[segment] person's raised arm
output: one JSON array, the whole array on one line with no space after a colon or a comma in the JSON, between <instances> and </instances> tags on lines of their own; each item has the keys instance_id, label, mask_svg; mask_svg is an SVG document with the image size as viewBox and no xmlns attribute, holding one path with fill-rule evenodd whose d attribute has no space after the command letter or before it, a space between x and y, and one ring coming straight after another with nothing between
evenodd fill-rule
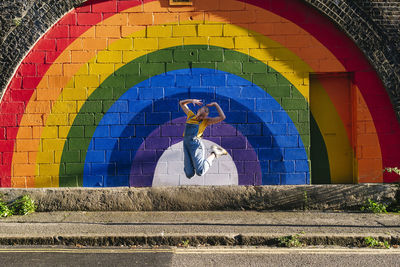
<instances>
[{"instance_id":1,"label":"person's raised arm","mask_svg":"<svg viewBox=\"0 0 400 267\"><path fill-rule=\"evenodd\" d=\"M220 122L224 120L226 117L223 111L217 102L213 102L209 104L206 105L210 107L213 106L215 106L219 115L218 117L213 117L208 119L208 125L215 124Z\"/></svg>"},{"instance_id":2,"label":"person's raised arm","mask_svg":"<svg viewBox=\"0 0 400 267\"><path fill-rule=\"evenodd\" d=\"M181 100L179 103L180 106L185 113L185 114L189 114L188 113L190 110L187 105L191 103L195 105L197 105L201 106L202 104L201 100L195 99L184 99L186 100Z\"/></svg>"}]
</instances>

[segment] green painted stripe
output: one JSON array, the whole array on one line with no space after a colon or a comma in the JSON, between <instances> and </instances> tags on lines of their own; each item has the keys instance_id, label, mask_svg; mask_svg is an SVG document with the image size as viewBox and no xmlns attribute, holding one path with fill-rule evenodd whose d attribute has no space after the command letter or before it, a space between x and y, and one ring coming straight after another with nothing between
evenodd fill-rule
<instances>
[{"instance_id":1,"label":"green painted stripe","mask_svg":"<svg viewBox=\"0 0 400 267\"><path fill-rule=\"evenodd\" d=\"M311 149L310 153L311 165L311 184L331 184L331 178L329 162L327 150L323 137L319 128L311 112L310 113L310 121L311 143Z\"/></svg>"},{"instance_id":2,"label":"green painted stripe","mask_svg":"<svg viewBox=\"0 0 400 267\"><path fill-rule=\"evenodd\" d=\"M220 70L237 75L257 85L273 97L289 115L299 131L306 151L309 156L309 135L300 129L305 127L299 120L299 111L293 108L300 108L308 112L309 108L307 101L294 85L278 72L257 59L243 53L219 47L202 45L189 45L169 48L150 53L134 60L119 69L105 80L88 98L77 115L65 142L61 159L59 187L83 186L83 170L87 149L97 126L107 111L105 109L100 113L93 112L93 106L102 105L101 101L108 101L109 107L128 90L135 85L145 80L168 71L190 68L207 68ZM84 137L73 137L74 128L85 126ZM70 156L74 153L80 153L80 160L72 162ZM94 120L85 119L94 115ZM173 57L168 56L171 52Z\"/></svg>"}]
</instances>

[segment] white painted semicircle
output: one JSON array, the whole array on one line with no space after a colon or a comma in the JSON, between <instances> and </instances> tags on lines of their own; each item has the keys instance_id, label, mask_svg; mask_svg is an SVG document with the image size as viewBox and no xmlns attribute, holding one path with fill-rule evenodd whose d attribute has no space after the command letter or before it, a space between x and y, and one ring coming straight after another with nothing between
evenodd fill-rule
<instances>
[{"instance_id":1,"label":"white painted semicircle","mask_svg":"<svg viewBox=\"0 0 400 267\"><path fill-rule=\"evenodd\" d=\"M214 160L212 166L205 175L201 176L196 175L189 180L184 173L184 164L183 143L182 141L171 146L162 154L157 163L154 174L152 186L156 187L159 186L173 186L196 185L238 185L238 174L235 163L229 154ZM210 140L201 140L206 148L206 155L209 155L211 146L216 144Z\"/></svg>"}]
</instances>

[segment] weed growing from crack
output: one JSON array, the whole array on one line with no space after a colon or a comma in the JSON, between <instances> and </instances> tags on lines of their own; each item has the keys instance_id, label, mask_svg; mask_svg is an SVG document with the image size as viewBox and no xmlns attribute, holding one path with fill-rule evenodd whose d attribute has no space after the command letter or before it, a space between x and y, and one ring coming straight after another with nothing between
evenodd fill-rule
<instances>
[{"instance_id":1,"label":"weed growing from crack","mask_svg":"<svg viewBox=\"0 0 400 267\"><path fill-rule=\"evenodd\" d=\"M26 195L23 196L8 204L1 199L0 200L0 217L6 217L14 215L26 215L30 213L35 212L36 208L36 205L34 201L30 196Z\"/></svg>"},{"instance_id":2,"label":"weed growing from crack","mask_svg":"<svg viewBox=\"0 0 400 267\"><path fill-rule=\"evenodd\" d=\"M15 26L19 26L21 24L22 18L15 18L14 17L13 22Z\"/></svg>"},{"instance_id":3,"label":"weed growing from crack","mask_svg":"<svg viewBox=\"0 0 400 267\"><path fill-rule=\"evenodd\" d=\"M11 203L10 208L15 215L27 215L27 214L35 212L36 208L35 202L34 201L30 196L26 195L23 196L17 199L13 202Z\"/></svg>"},{"instance_id":4,"label":"weed growing from crack","mask_svg":"<svg viewBox=\"0 0 400 267\"><path fill-rule=\"evenodd\" d=\"M7 217L13 215L11 210L6 203L1 200L0 201L0 217Z\"/></svg>"},{"instance_id":5,"label":"weed growing from crack","mask_svg":"<svg viewBox=\"0 0 400 267\"><path fill-rule=\"evenodd\" d=\"M372 237L365 237L364 240L367 246L371 247L372 248L384 248L389 249L390 247L389 243L386 241L379 241Z\"/></svg>"},{"instance_id":6,"label":"weed growing from crack","mask_svg":"<svg viewBox=\"0 0 400 267\"><path fill-rule=\"evenodd\" d=\"M369 199L365 202L364 206L361 207L361 211L375 213L387 213L387 209L388 205L384 204L378 203L370 199Z\"/></svg>"},{"instance_id":7,"label":"weed growing from crack","mask_svg":"<svg viewBox=\"0 0 400 267\"><path fill-rule=\"evenodd\" d=\"M189 245L189 240L185 240L181 241L178 245L178 247L188 247Z\"/></svg>"},{"instance_id":8,"label":"weed growing from crack","mask_svg":"<svg viewBox=\"0 0 400 267\"><path fill-rule=\"evenodd\" d=\"M278 238L278 245L281 247L300 247L305 246L305 244L299 240L299 235L297 234L295 235L293 235L281 237Z\"/></svg>"}]
</instances>

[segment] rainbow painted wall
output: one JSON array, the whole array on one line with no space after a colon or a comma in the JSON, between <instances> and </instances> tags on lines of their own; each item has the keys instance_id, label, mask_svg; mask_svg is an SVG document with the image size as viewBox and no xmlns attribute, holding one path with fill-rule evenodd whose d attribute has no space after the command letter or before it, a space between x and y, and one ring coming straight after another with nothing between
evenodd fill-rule
<instances>
[{"instance_id":1,"label":"rainbow painted wall","mask_svg":"<svg viewBox=\"0 0 400 267\"><path fill-rule=\"evenodd\" d=\"M377 74L355 44L328 19L301 1L221 0L193 0L193 6L170 6L168 0L130 1L111 0L107 1L88 1L66 14L41 37L18 67L3 96L0 105L0 187L55 187L78 186L90 187L188 185L247 185L394 182L396 175L381 172L383 168L398 166L400 155L395 148L400 142L400 129L387 94ZM222 123L208 128L204 138L207 145L218 144L228 150L230 155L218 161L206 176L189 180L184 177L181 144L185 117L177 102L186 98L199 98L205 102L218 101L228 118Z\"/></svg>"}]
</instances>

